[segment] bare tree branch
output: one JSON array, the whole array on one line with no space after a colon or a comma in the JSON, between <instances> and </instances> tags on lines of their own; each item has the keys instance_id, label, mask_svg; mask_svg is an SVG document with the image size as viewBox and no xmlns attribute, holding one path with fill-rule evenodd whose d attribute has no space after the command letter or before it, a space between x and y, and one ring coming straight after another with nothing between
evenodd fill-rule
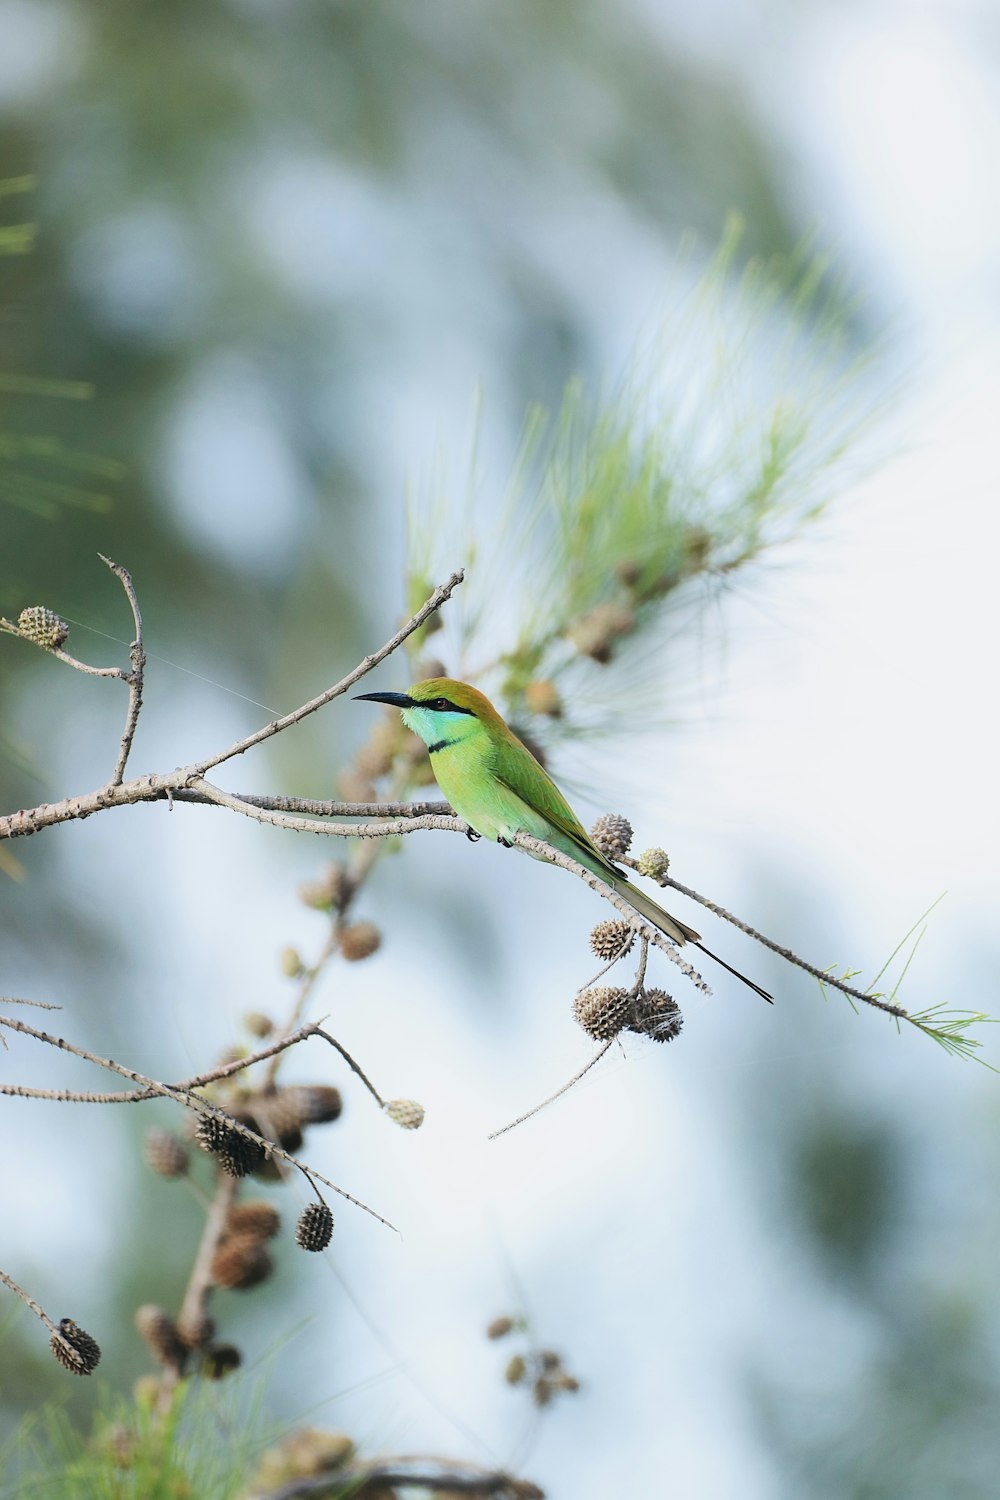
<instances>
[{"instance_id":1,"label":"bare tree branch","mask_svg":"<svg viewBox=\"0 0 1000 1500\"><path fill-rule=\"evenodd\" d=\"M195 785L207 799L227 807L226 794L202 781L206 772L288 728L340 696L385 659L446 602L464 577L464 570L456 570L380 649L368 656L337 683L303 705L206 758L169 773L147 775L128 781L114 781L95 791L0 817L0 839L31 835L62 822L81 819L108 808L168 798ZM385 837L414 830L416 819L404 817L393 823L344 827L305 824L305 831L333 833L343 837ZM48 647L49 653L96 675L115 676L131 684L129 675L118 669L90 669L59 650ZM123 738L119 759L122 771L129 747ZM250 805L233 798L234 810L243 812ZM3 627L20 638L20 632L4 620ZM447 821L425 825L431 827L451 827ZM130 717L125 728L135 732Z\"/></svg>"},{"instance_id":2,"label":"bare tree branch","mask_svg":"<svg viewBox=\"0 0 1000 1500\"><path fill-rule=\"evenodd\" d=\"M227 1112L185 1088L163 1084L112 1060L103 1058L65 1040L37 1030L12 1017L0 1016L0 1025L21 1033L61 1050L67 1051L108 1071L112 1071L137 1083L145 1090L162 1097L175 1099L200 1114L217 1116L229 1129L255 1143L267 1153L300 1171L315 1190L315 1181L320 1182L391 1229L396 1227L369 1206L269 1139L257 1133Z\"/></svg>"},{"instance_id":3,"label":"bare tree branch","mask_svg":"<svg viewBox=\"0 0 1000 1500\"><path fill-rule=\"evenodd\" d=\"M135 635L130 647L131 670L126 676L129 692L126 720L121 740L117 762L111 780L111 785L119 785L123 782L125 768L132 744L141 710L144 673L146 659L143 647L142 621L135 589L130 573L123 567L102 554L98 554L102 560L119 579L126 594L133 616Z\"/></svg>"}]
</instances>

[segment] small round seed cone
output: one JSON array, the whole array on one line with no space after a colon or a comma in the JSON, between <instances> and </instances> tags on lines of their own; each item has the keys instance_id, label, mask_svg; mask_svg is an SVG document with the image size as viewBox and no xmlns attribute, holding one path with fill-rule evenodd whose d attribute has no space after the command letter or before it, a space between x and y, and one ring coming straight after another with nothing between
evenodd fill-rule
<instances>
[{"instance_id":1,"label":"small round seed cone","mask_svg":"<svg viewBox=\"0 0 1000 1500\"><path fill-rule=\"evenodd\" d=\"M202 1357L202 1369L207 1378L218 1381L239 1368L242 1362L242 1356L239 1349L234 1344L225 1343L212 1346L205 1351Z\"/></svg>"},{"instance_id":2,"label":"small round seed cone","mask_svg":"<svg viewBox=\"0 0 1000 1500\"><path fill-rule=\"evenodd\" d=\"M249 1011L243 1017L243 1024L248 1033L256 1038L263 1040L270 1036L274 1029L274 1020L265 1013L258 1011ZM283 950L282 965L284 972L284 954L288 952L295 953L293 949ZM301 960L298 961L301 967Z\"/></svg>"},{"instance_id":3,"label":"small round seed cone","mask_svg":"<svg viewBox=\"0 0 1000 1500\"><path fill-rule=\"evenodd\" d=\"M162 1308L154 1304L146 1304L137 1308L134 1318L135 1327L159 1364L172 1368L182 1368L187 1352L174 1319Z\"/></svg>"},{"instance_id":4,"label":"small round seed cone","mask_svg":"<svg viewBox=\"0 0 1000 1500\"><path fill-rule=\"evenodd\" d=\"M425 1117L424 1107L415 1101L406 1099L395 1099L386 1103L384 1109L387 1116L404 1129L415 1130L421 1126Z\"/></svg>"},{"instance_id":5,"label":"small round seed cone","mask_svg":"<svg viewBox=\"0 0 1000 1500\"><path fill-rule=\"evenodd\" d=\"M16 622L18 629L23 636L35 643L49 649L59 648L68 637L70 628L68 623L52 611L42 606L34 606L23 609L20 613Z\"/></svg>"},{"instance_id":6,"label":"small round seed cone","mask_svg":"<svg viewBox=\"0 0 1000 1500\"><path fill-rule=\"evenodd\" d=\"M343 1098L338 1088L327 1085L302 1085L297 1087L300 1099L303 1123L309 1125L334 1122L339 1118L343 1110Z\"/></svg>"},{"instance_id":7,"label":"small round seed cone","mask_svg":"<svg viewBox=\"0 0 1000 1500\"><path fill-rule=\"evenodd\" d=\"M620 857L628 852L633 834L633 830L627 818L620 814L611 813L603 815L596 821L591 829L591 838L598 849L610 859Z\"/></svg>"},{"instance_id":8,"label":"small round seed cone","mask_svg":"<svg viewBox=\"0 0 1000 1500\"><path fill-rule=\"evenodd\" d=\"M185 1348L190 1351L197 1351L205 1348L215 1335L215 1321L206 1311L201 1310L189 1319L177 1319L177 1334Z\"/></svg>"},{"instance_id":9,"label":"small round seed cone","mask_svg":"<svg viewBox=\"0 0 1000 1500\"><path fill-rule=\"evenodd\" d=\"M627 1025L629 1018L629 996L626 990L614 987L598 987L582 991L574 1001L574 1013L578 1022L585 1031L597 1040L605 1041L619 1034Z\"/></svg>"},{"instance_id":10,"label":"small round seed cone","mask_svg":"<svg viewBox=\"0 0 1000 1500\"><path fill-rule=\"evenodd\" d=\"M214 1156L220 1168L231 1176L242 1177L258 1169L264 1161L264 1147L228 1126L224 1120L215 1115L203 1115L196 1130L195 1137L201 1147ZM248 1120L248 1128L256 1128Z\"/></svg>"},{"instance_id":11,"label":"small round seed cone","mask_svg":"<svg viewBox=\"0 0 1000 1500\"><path fill-rule=\"evenodd\" d=\"M549 717L560 717L563 711L562 701L554 683L547 679L537 679L529 682L525 688L525 703L530 712Z\"/></svg>"},{"instance_id":12,"label":"small round seed cone","mask_svg":"<svg viewBox=\"0 0 1000 1500\"><path fill-rule=\"evenodd\" d=\"M659 989L651 989L642 992L633 1004L632 1011L628 1024L631 1031L646 1035L661 1043L674 1040L679 1034L683 1025L683 1015L675 1000L667 993Z\"/></svg>"},{"instance_id":13,"label":"small round seed cone","mask_svg":"<svg viewBox=\"0 0 1000 1500\"><path fill-rule=\"evenodd\" d=\"M618 918L610 918L597 923L591 934L590 945L595 956L602 961L610 961L626 955L633 946L635 934L627 922Z\"/></svg>"},{"instance_id":14,"label":"small round seed cone","mask_svg":"<svg viewBox=\"0 0 1000 1500\"><path fill-rule=\"evenodd\" d=\"M340 936L340 948L342 956L347 960L353 962L360 961L372 955L380 947L381 935L375 924L367 921L361 921L344 926Z\"/></svg>"},{"instance_id":15,"label":"small round seed cone","mask_svg":"<svg viewBox=\"0 0 1000 1500\"><path fill-rule=\"evenodd\" d=\"M258 1124L253 1126L249 1117L245 1122L260 1133L276 1141L283 1149L294 1152L302 1143L302 1129L304 1122L303 1103L298 1087L274 1089L251 1096L247 1103L248 1113Z\"/></svg>"},{"instance_id":16,"label":"small round seed cone","mask_svg":"<svg viewBox=\"0 0 1000 1500\"><path fill-rule=\"evenodd\" d=\"M655 880L659 880L667 874L670 862L666 851L658 847L653 847L646 850L639 856L638 865L639 873Z\"/></svg>"},{"instance_id":17,"label":"small round seed cone","mask_svg":"<svg viewBox=\"0 0 1000 1500\"><path fill-rule=\"evenodd\" d=\"M260 1240L267 1240L279 1234L281 1224L280 1215L271 1203L265 1200L251 1200L236 1205L231 1209L226 1222L225 1233L230 1236L247 1234Z\"/></svg>"},{"instance_id":18,"label":"small round seed cone","mask_svg":"<svg viewBox=\"0 0 1000 1500\"><path fill-rule=\"evenodd\" d=\"M62 1318L58 1326L58 1332L51 1334L50 1347L57 1360L69 1371L82 1375L92 1373L100 1361L101 1351L97 1341L70 1318Z\"/></svg>"},{"instance_id":19,"label":"small round seed cone","mask_svg":"<svg viewBox=\"0 0 1000 1500\"><path fill-rule=\"evenodd\" d=\"M218 1248L212 1261L211 1275L214 1285L233 1290L246 1290L258 1285L272 1274L274 1267L273 1259L266 1247L259 1239L251 1235L242 1234L226 1238Z\"/></svg>"},{"instance_id":20,"label":"small round seed cone","mask_svg":"<svg viewBox=\"0 0 1000 1500\"><path fill-rule=\"evenodd\" d=\"M187 1172L189 1164L189 1152L184 1142L171 1130L159 1127L151 1127L145 1134L143 1145L144 1159L151 1170L168 1179L177 1179Z\"/></svg>"},{"instance_id":21,"label":"small round seed cone","mask_svg":"<svg viewBox=\"0 0 1000 1500\"><path fill-rule=\"evenodd\" d=\"M279 966L282 974L287 978L294 979L302 975L304 967L300 952L292 945L284 945L281 950L279 956ZM266 1032L257 1034L266 1035L270 1033Z\"/></svg>"},{"instance_id":22,"label":"small round seed cone","mask_svg":"<svg viewBox=\"0 0 1000 1500\"><path fill-rule=\"evenodd\" d=\"M334 1226L333 1213L325 1203L316 1202L307 1205L298 1218L295 1234L297 1244L304 1250L315 1252L323 1251L331 1241Z\"/></svg>"},{"instance_id":23,"label":"small round seed cone","mask_svg":"<svg viewBox=\"0 0 1000 1500\"><path fill-rule=\"evenodd\" d=\"M508 1384L515 1385L523 1381L527 1372L526 1360L520 1355L514 1355L509 1361L504 1372L504 1378Z\"/></svg>"},{"instance_id":24,"label":"small round seed cone","mask_svg":"<svg viewBox=\"0 0 1000 1500\"><path fill-rule=\"evenodd\" d=\"M495 1340L504 1337L514 1329L514 1320L508 1316L501 1316L493 1319L487 1326L486 1335L488 1339Z\"/></svg>"}]
</instances>

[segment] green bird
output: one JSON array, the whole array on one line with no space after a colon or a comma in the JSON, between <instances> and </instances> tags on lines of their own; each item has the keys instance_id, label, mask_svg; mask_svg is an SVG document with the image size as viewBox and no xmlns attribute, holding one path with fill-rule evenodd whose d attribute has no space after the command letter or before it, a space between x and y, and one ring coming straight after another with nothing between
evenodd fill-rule
<instances>
[{"instance_id":1,"label":"green bird","mask_svg":"<svg viewBox=\"0 0 1000 1500\"><path fill-rule=\"evenodd\" d=\"M511 848L518 833L526 833L576 860L610 886L641 916L678 945L690 942L769 1002L772 998L765 990L706 948L695 930L666 912L641 890L597 847L552 779L527 747L516 736L484 694L470 685L450 678L432 678L414 684L407 693L387 692L356 695L361 699L399 707L404 724L426 743L437 784L455 811L477 834Z\"/></svg>"}]
</instances>

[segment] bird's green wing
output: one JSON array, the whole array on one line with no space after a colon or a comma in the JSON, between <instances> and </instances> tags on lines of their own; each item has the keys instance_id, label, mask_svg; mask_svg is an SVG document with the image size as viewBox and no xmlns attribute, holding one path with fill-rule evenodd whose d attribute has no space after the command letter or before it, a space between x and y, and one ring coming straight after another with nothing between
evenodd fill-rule
<instances>
[{"instance_id":1,"label":"bird's green wing","mask_svg":"<svg viewBox=\"0 0 1000 1500\"><path fill-rule=\"evenodd\" d=\"M621 873L594 844L558 787L523 743L504 725L505 733L494 738L492 746L491 767L496 779L530 808L541 813L586 856L589 864L596 863L607 876L621 878Z\"/></svg>"}]
</instances>

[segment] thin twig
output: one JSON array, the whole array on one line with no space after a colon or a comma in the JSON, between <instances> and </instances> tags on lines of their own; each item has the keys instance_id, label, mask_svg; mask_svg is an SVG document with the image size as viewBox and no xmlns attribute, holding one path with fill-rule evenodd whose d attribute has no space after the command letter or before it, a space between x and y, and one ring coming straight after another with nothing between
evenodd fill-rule
<instances>
[{"instance_id":1,"label":"thin twig","mask_svg":"<svg viewBox=\"0 0 1000 1500\"><path fill-rule=\"evenodd\" d=\"M314 1035L321 1035L328 1040L332 1040L316 1023L308 1023L256 1052L217 1067L196 1077L164 1086L174 1093L191 1091L230 1077L262 1061L270 1059ZM98 1104L143 1102L162 1096L159 1090L148 1089L108 1092L84 1092L65 1090L52 1090L13 1084L0 1084L0 1094L13 1097L36 1098L57 1102L92 1103Z\"/></svg>"},{"instance_id":2,"label":"thin twig","mask_svg":"<svg viewBox=\"0 0 1000 1500\"><path fill-rule=\"evenodd\" d=\"M248 1500L321 1500L348 1495L354 1500L376 1493L383 1494L396 1487L421 1489L457 1495L494 1496L501 1500L531 1500L542 1495L537 1487L518 1480L505 1471L484 1469L439 1458L387 1458L364 1463L353 1463L324 1475L314 1475L293 1480L276 1490L256 1491Z\"/></svg>"},{"instance_id":3,"label":"thin twig","mask_svg":"<svg viewBox=\"0 0 1000 1500\"><path fill-rule=\"evenodd\" d=\"M199 762L188 780L192 781L213 767L244 753L258 744L295 724L344 693L394 651L433 614L445 603L464 578L464 569L459 569L442 585L436 588L427 600L381 648L368 656L340 681L302 706L270 722L226 749Z\"/></svg>"},{"instance_id":4,"label":"thin twig","mask_svg":"<svg viewBox=\"0 0 1000 1500\"><path fill-rule=\"evenodd\" d=\"M123 782L125 768L133 741L142 705L143 682L146 659L143 646L142 621L135 589L130 573L123 567L102 554L98 554L111 571L115 573L122 585L132 612L135 630L135 636L130 646L130 659L131 669L126 678L129 694L125 725L122 736L116 765L111 780L111 785L119 785Z\"/></svg>"},{"instance_id":5,"label":"thin twig","mask_svg":"<svg viewBox=\"0 0 1000 1500\"><path fill-rule=\"evenodd\" d=\"M240 754L296 723L344 693L394 651L448 599L465 575L460 569L430 595L427 601L379 650L363 659L350 673L320 695L215 754L171 772L147 775L117 784L111 783L92 792L0 816L0 839L32 835L43 828L86 817L109 808L173 797L176 793L201 781L207 770ZM425 827L465 827L461 820L423 821L404 816L392 823L343 826L306 825L307 831L333 833L345 837L387 837ZM128 680L127 674L116 668L87 670ZM227 795L212 787L210 799L228 807ZM247 810L234 798L235 811ZM65 653L50 651L61 659ZM14 634L21 634L6 622Z\"/></svg>"},{"instance_id":6,"label":"thin twig","mask_svg":"<svg viewBox=\"0 0 1000 1500\"><path fill-rule=\"evenodd\" d=\"M494 1140L531 1118L567 1092L578 1082L601 1060L617 1038L612 1037L605 1041L594 1056L577 1073L550 1096L506 1125L489 1134L488 1139Z\"/></svg>"},{"instance_id":7,"label":"thin twig","mask_svg":"<svg viewBox=\"0 0 1000 1500\"><path fill-rule=\"evenodd\" d=\"M144 1089L161 1096L178 1100L198 1113L216 1116L232 1131L256 1143L266 1152L300 1171L312 1185L317 1180L391 1229L396 1227L369 1206L272 1141L259 1134L224 1110L186 1089L163 1084L113 1061L101 1057L60 1038L41 1032L14 1018L0 1016L0 1025L27 1035L136 1082Z\"/></svg>"},{"instance_id":8,"label":"thin twig","mask_svg":"<svg viewBox=\"0 0 1000 1500\"><path fill-rule=\"evenodd\" d=\"M321 1027L317 1026L316 1033L325 1039L329 1044L333 1046L381 1107L385 1108L385 1102L366 1075L350 1054L346 1050L341 1043Z\"/></svg>"},{"instance_id":9,"label":"thin twig","mask_svg":"<svg viewBox=\"0 0 1000 1500\"><path fill-rule=\"evenodd\" d=\"M11 634L35 646L46 654L87 675L106 678L113 678L127 682L128 674L120 667L98 667L81 661L60 647L48 646L41 642L33 641L27 636L12 622L0 616L0 632Z\"/></svg>"},{"instance_id":10,"label":"thin twig","mask_svg":"<svg viewBox=\"0 0 1000 1500\"><path fill-rule=\"evenodd\" d=\"M48 1316L36 1301L6 1273L0 1270L0 1281L16 1294L42 1322L52 1335L59 1335L59 1330L57 1326Z\"/></svg>"},{"instance_id":11,"label":"thin twig","mask_svg":"<svg viewBox=\"0 0 1000 1500\"><path fill-rule=\"evenodd\" d=\"M791 964L810 974L824 984L828 984L850 997L876 1008L898 1019L911 1019L909 1011L871 993L862 991L833 976L829 971L819 968L763 934L718 904L666 874L657 878L657 885L671 888L697 902ZM626 857L622 862L637 870L638 863Z\"/></svg>"}]
</instances>

